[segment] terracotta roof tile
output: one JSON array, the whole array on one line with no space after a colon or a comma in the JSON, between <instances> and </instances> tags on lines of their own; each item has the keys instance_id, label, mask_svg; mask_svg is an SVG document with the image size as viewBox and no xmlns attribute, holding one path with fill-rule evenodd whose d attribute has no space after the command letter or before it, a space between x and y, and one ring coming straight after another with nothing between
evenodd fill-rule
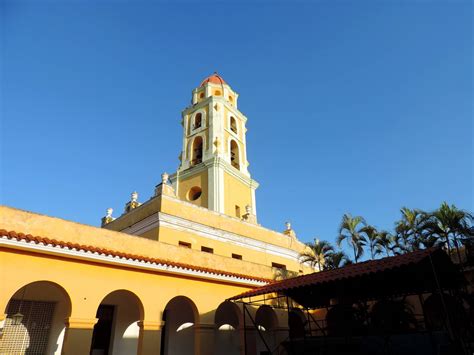
<instances>
[{"instance_id":1,"label":"terracotta roof tile","mask_svg":"<svg viewBox=\"0 0 474 355\"><path fill-rule=\"evenodd\" d=\"M277 292L281 292L296 288L319 284L371 274L373 274L387 270L394 269L411 264L416 264L439 248L429 248L431 249L420 250L397 256L388 257L376 260L371 260L349 265L336 269L318 272L280 281L251 290L230 298L232 300Z\"/></svg>"},{"instance_id":2,"label":"terracotta roof tile","mask_svg":"<svg viewBox=\"0 0 474 355\"><path fill-rule=\"evenodd\" d=\"M0 229L0 236L5 236L10 239L15 239L19 241L25 241L29 242L42 243L46 245L50 244L54 246L58 246L64 248L75 249L88 252L97 253L125 258L152 263L167 265L180 268L226 276L247 279L264 282L272 282L272 280L258 277L235 273L197 266L183 263L179 263L164 259L153 258L145 256L130 254L118 251L95 247L88 245L84 245L68 242L59 241L55 239L44 238L39 236L33 236L30 234L18 233L14 231L8 231L4 229Z\"/></svg>"},{"instance_id":3,"label":"terracotta roof tile","mask_svg":"<svg viewBox=\"0 0 474 355\"><path fill-rule=\"evenodd\" d=\"M206 78L201 82L200 87L204 86L205 84L209 82L215 84L226 84L226 83L222 77L219 74L215 73Z\"/></svg>"}]
</instances>

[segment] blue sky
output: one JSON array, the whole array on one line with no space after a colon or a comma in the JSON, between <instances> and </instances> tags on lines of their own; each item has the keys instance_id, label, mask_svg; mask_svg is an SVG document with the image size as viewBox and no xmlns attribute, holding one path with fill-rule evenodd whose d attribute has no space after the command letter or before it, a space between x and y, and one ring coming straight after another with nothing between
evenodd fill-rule
<instances>
[{"instance_id":1,"label":"blue sky","mask_svg":"<svg viewBox=\"0 0 474 355\"><path fill-rule=\"evenodd\" d=\"M181 142L180 112L190 103L191 91L206 76L217 70L240 95L239 108L248 116L248 154L252 176L262 184L257 192L258 218L263 225L280 231L290 219L301 240L308 241L315 237L334 241L342 214L362 215L379 228L391 228L402 206L435 209L443 200L473 211L473 106L472 5L470 1L378 1L224 2L30 1L2 1L1 6L1 203L6 205L98 226L107 206L120 213L132 190L138 190L141 201L149 198L163 171L172 172L177 168Z\"/></svg>"}]
</instances>

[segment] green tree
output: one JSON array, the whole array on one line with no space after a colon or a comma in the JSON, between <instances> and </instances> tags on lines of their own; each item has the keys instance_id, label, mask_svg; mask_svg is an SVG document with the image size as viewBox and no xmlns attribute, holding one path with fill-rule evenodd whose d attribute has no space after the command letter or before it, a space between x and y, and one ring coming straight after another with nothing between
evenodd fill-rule
<instances>
[{"instance_id":1,"label":"green tree","mask_svg":"<svg viewBox=\"0 0 474 355\"><path fill-rule=\"evenodd\" d=\"M326 241L321 241L318 239L314 239L314 242L310 242L306 243L306 248L300 255L300 261L303 263L309 263L313 268L317 267L319 271L321 271L326 262L328 256L334 249L330 243Z\"/></svg>"},{"instance_id":2,"label":"green tree","mask_svg":"<svg viewBox=\"0 0 474 355\"><path fill-rule=\"evenodd\" d=\"M453 245L457 252L459 260L461 259L459 249L460 245L464 245L474 237L473 226L473 217L472 213L459 209L453 205L450 206L444 201L439 208L428 215L428 219L425 228L431 240L437 240L437 244L443 244L447 247L449 253Z\"/></svg>"},{"instance_id":3,"label":"green tree","mask_svg":"<svg viewBox=\"0 0 474 355\"><path fill-rule=\"evenodd\" d=\"M364 251L363 247L365 246L366 242L363 232L363 227L367 225L363 217L359 216L352 217L350 214L344 214L339 228L339 234L337 238L337 245L340 247L343 241L346 240L349 245L353 249L355 262L358 262L358 259L362 256Z\"/></svg>"},{"instance_id":4,"label":"green tree","mask_svg":"<svg viewBox=\"0 0 474 355\"><path fill-rule=\"evenodd\" d=\"M394 245L394 236L389 232L385 230L381 230L383 231L379 231L378 236L379 234L379 243L380 247L384 250L387 257L390 256L390 252L394 253L392 249Z\"/></svg>"},{"instance_id":5,"label":"green tree","mask_svg":"<svg viewBox=\"0 0 474 355\"><path fill-rule=\"evenodd\" d=\"M369 225L364 227L363 227L361 231L365 234L371 257L372 261L378 254L382 253L382 247L381 242L380 235L378 231L374 226Z\"/></svg>"},{"instance_id":6,"label":"green tree","mask_svg":"<svg viewBox=\"0 0 474 355\"><path fill-rule=\"evenodd\" d=\"M326 270L339 268L353 263L350 259L345 253L341 251L336 251L338 252L332 252L328 254L324 268Z\"/></svg>"},{"instance_id":7,"label":"green tree","mask_svg":"<svg viewBox=\"0 0 474 355\"><path fill-rule=\"evenodd\" d=\"M402 207L400 211L402 215L402 218L396 222L395 228L395 232L398 238L395 239L395 244L401 253L406 252L413 251L421 248L425 237L426 224L429 217L428 214L421 210L417 209L410 209L406 207Z\"/></svg>"}]
</instances>

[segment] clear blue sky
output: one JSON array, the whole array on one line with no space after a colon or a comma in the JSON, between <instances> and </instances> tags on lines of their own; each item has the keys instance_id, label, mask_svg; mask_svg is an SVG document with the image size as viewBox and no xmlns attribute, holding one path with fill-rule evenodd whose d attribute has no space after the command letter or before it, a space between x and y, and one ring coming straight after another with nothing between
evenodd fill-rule
<instances>
[{"instance_id":1,"label":"clear blue sky","mask_svg":"<svg viewBox=\"0 0 474 355\"><path fill-rule=\"evenodd\" d=\"M472 1L351 1L251 2L43 1L3 1L1 7L1 87L2 91L1 132L1 204L98 226L107 206L119 214L133 189L138 191L142 202L150 197L162 171L173 172L177 168L181 142L180 111L190 103L191 91L206 76L217 70L240 95L239 107L248 117L248 154L252 176L262 184L257 192L258 219L265 226L282 231L286 219L291 221L300 238L306 242L316 236L333 242L343 213L360 214L379 228L391 228L402 206L435 209L443 200L473 211L473 108Z\"/></svg>"}]
</instances>

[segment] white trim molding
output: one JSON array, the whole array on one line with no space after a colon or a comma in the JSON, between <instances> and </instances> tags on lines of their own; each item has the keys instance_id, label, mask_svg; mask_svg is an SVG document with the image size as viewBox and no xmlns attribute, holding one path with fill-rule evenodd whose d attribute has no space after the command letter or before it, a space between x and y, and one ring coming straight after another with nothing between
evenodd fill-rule
<instances>
[{"instance_id":1,"label":"white trim molding","mask_svg":"<svg viewBox=\"0 0 474 355\"><path fill-rule=\"evenodd\" d=\"M199 270L199 266L194 269L162 263L146 261L111 255L97 252L93 252L80 249L70 248L52 244L38 243L31 241L11 239L6 236L0 236L0 246L6 247L14 249L24 250L46 254L96 262L112 265L117 265L175 275L227 282L244 285L253 286L264 286L266 282L249 278L240 277L236 275L230 275L215 273L209 271Z\"/></svg>"},{"instance_id":2,"label":"white trim molding","mask_svg":"<svg viewBox=\"0 0 474 355\"><path fill-rule=\"evenodd\" d=\"M136 235L140 235L155 228L162 227L184 232L193 233L206 238L217 241L269 254L299 262L299 252L294 250L247 237L238 234L215 228L179 217L159 212L148 217L132 226L121 231L121 232Z\"/></svg>"}]
</instances>

